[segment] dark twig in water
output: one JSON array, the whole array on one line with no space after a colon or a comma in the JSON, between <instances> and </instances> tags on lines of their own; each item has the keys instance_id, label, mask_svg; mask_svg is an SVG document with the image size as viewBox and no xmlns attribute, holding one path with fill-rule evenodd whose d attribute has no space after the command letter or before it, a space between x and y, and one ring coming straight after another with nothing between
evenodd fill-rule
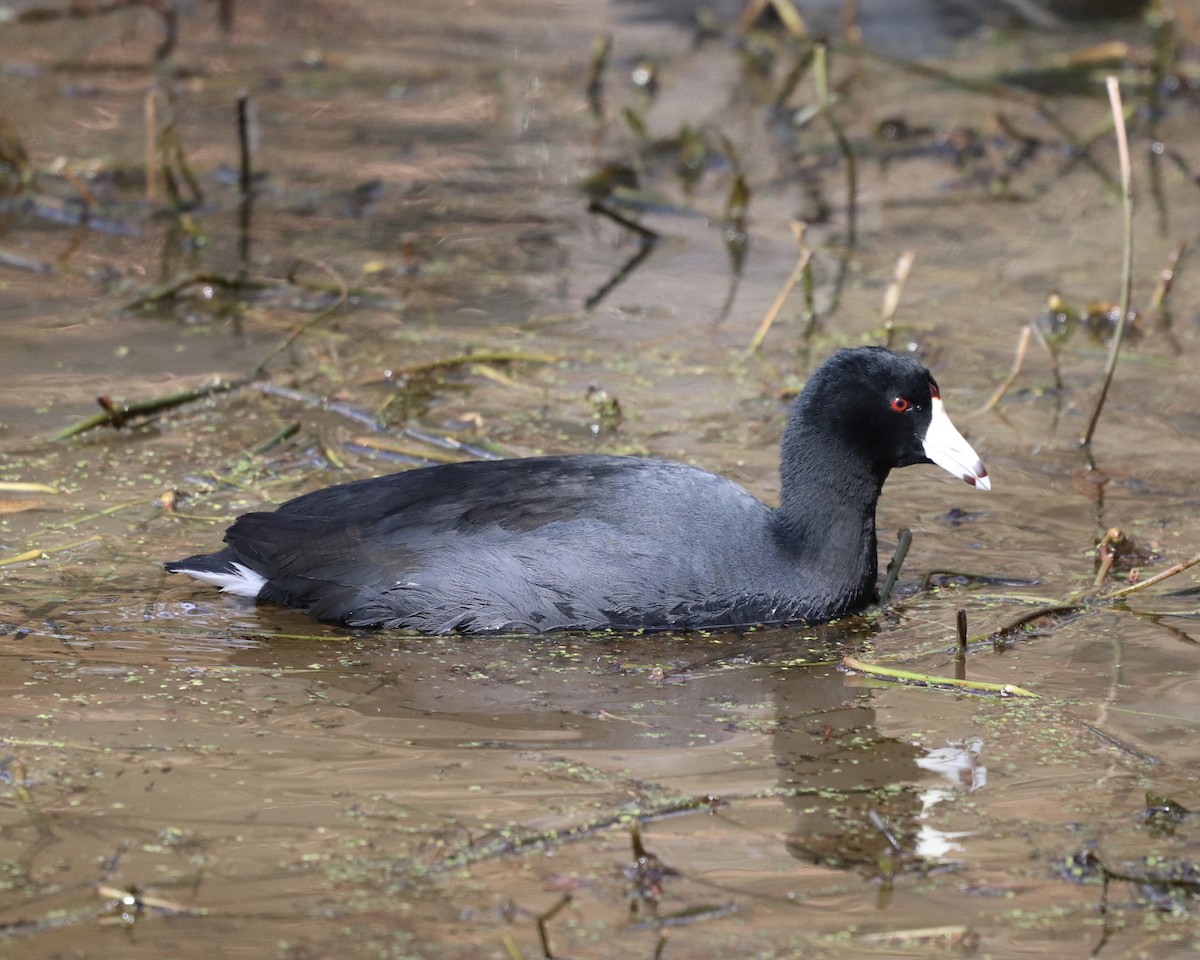
<instances>
[{"instance_id":1,"label":"dark twig in water","mask_svg":"<svg viewBox=\"0 0 1200 960\"><path fill-rule=\"evenodd\" d=\"M814 58L814 46L806 45L801 51L795 64L782 82L772 105L774 110L782 110L800 82L811 66Z\"/></svg>"},{"instance_id":2,"label":"dark twig in water","mask_svg":"<svg viewBox=\"0 0 1200 960\"><path fill-rule=\"evenodd\" d=\"M644 905L649 916L649 922L660 927L664 921L659 915L658 906L662 897L664 881L670 877L680 877L679 871L663 862L659 856L645 847L642 841L640 823L635 817L630 826L633 861L625 870L626 877L630 882L630 914L631 920L639 915Z\"/></svg>"},{"instance_id":3,"label":"dark twig in water","mask_svg":"<svg viewBox=\"0 0 1200 960\"><path fill-rule=\"evenodd\" d=\"M250 457L259 456L289 439L300 431L301 425L299 421L293 421L280 429L273 435L257 445L248 452Z\"/></svg>"},{"instance_id":4,"label":"dark twig in water","mask_svg":"<svg viewBox=\"0 0 1200 960\"><path fill-rule=\"evenodd\" d=\"M959 609L956 616L957 646L955 656L955 678L961 680L966 680L966 656L968 644L967 625L967 617L965 609Z\"/></svg>"},{"instance_id":5,"label":"dark twig in water","mask_svg":"<svg viewBox=\"0 0 1200 960\"><path fill-rule=\"evenodd\" d=\"M1200 563L1200 554L1190 559L1177 563L1152 578L1103 594L1080 595L1080 590L1061 603L1042 606L1023 614L987 635L967 637L965 611L959 610L957 620L956 678L949 678L903 670L871 663L850 657L843 658L843 666L849 670L919 685L958 687L1021 696L1037 696L1021 688L1003 684L990 684L965 680L965 653L968 647L988 642L998 651L1002 651L1007 639L1035 621L1048 618L1061 618L1085 613L1121 600L1133 593L1147 589Z\"/></svg>"},{"instance_id":6,"label":"dark twig in water","mask_svg":"<svg viewBox=\"0 0 1200 960\"><path fill-rule=\"evenodd\" d=\"M159 152L160 172L164 183L171 194L172 203L175 209L188 209L199 205L203 200L203 192L188 162L178 131L172 110L172 114L159 135ZM179 173L190 192L190 198L185 199L180 192L175 177L175 170Z\"/></svg>"},{"instance_id":7,"label":"dark twig in water","mask_svg":"<svg viewBox=\"0 0 1200 960\"><path fill-rule=\"evenodd\" d=\"M621 226L636 233L639 239L638 250L596 291L585 300L585 308L591 310L597 305L637 268L652 252L660 238L658 233L616 212L600 201L592 200L588 207L589 212L602 214Z\"/></svg>"},{"instance_id":8,"label":"dark twig in water","mask_svg":"<svg viewBox=\"0 0 1200 960\"><path fill-rule=\"evenodd\" d=\"M1043 607L1025 614L991 634L992 639L1002 639L1031 622L1043 617L1068 615L1082 611L1094 605L1110 603L1155 585L1190 568L1200 562L1200 555L1177 563L1153 577L1103 594L1093 593L1078 600L1070 600L1061 604Z\"/></svg>"},{"instance_id":9,"label":"dark twig in water","mask_svg":"<svg viewBox=\"0 0 1200 960\"><path fill-rule=\"evenodd\" d=\"M1116 77L1110 75L1105 79L1114 120L1121 176L1123 217L1123 255L1121 296L1118 317L1107 359L1103 384L1085 432L1080 439L1080 446L1090 447L1099 418L1104 405L1116 366L1130 311L1133 261L1133 193L1131 164L1119 85Z\"/></svg>"},{"instance_id":10,"label":"dark twig in water","mask_svg":"<svg viewBox=\"0 0 1200 960\"><path fill-rule=\"evenodd\" d=\"M572 895L568 892L563 895L559 902L538 917L536 922L543 953L544 960L553 960L553 955L550 948L546 924L562 910L572 902Z\"/></svg>"},{"instance_id":11,"label":"dark twig in water","mask_svg":"<svg viewBox=\"0 0 1200 960\"><path fill-rule=\"evenodd\" d=\"M1141 750L1117 736L1083 720L1076 720L1079 724L1103 742L1110 746L1143 763L1154 764L1161 762L1158 758Z\"/></svg>"},{"instance_id":12,"label":"dark twig in water","mask_svg":"<svg viewBox=\"0 0 1200 960\"><path fill-rule=\"evenodd\" d=\"M738 908L736 902L731 902L715 904L699 904L668 913L660 913L652 917L631 924L630 929L637 930L658 928L660 932L659 946L655 948L655 957L661 956L661 949L665 946L666 934L665 927L679 927L720 918L736 912Z\"/></svg>"},{"instance_id":13,"label":"dark twig in water","mask_svg":"<svg viewBox=\"0 0 1200 960\"><path fill-rule=\"evenodd\" d=\"M243 276L248 270L250 253L250 228L252 216L253 200L252 182L253 178L248 95L245 91L240 91L237 101L237 125L239 144L239 189L240 193L239 214L239 262Z\"/></svg>"},{"instance_id":14,"label":"dark twig in water","mask_svg":"<svg viewBox=\"0 0 1200 960\"><path fill-rule=\"evenodd\" d=\"M911 546L913 536L910 528L901 528L898 533L898 545L892 560L889 564L884 583L881 589L879 603L880 607L885 606L890 599L893 590L901 568Z\"/></svg>"},{"instance_id":15,"label":"dark twig in water","mask_svg":"<svg viewBox=\"0 0 1200 960\"><path fill-rule=\"evenodd\" d=\"M1136 885L1142 897L1161 906L1194 900L1200 896L1200 871L1191 860L1159 856L1146 856L1139 862L1126 862L1119 865L1107 863L1090 847L1067 859L1065 877L1075 883L1095 879L1098 873L1102 886L1099 911L1103 916L1108 910L1108 892L1111 881L1123 881ZM1098 955L1098 947L1093 949L1092 956Z\"/></svg>"},{"instance_id":16,"label":"dark twig in water","mask_svg":"<svg viewBox=\"0 0 1200 960\"><path fill-rule=\"evenodd\" d=\"M52 440L68 439L100 426L123 426L131 419L142 418L213 395L230 391L246 383L245 379L236 381L217 380L201 388L179 392L162 397L125 404L117 404L106 398L101 398L102 412L70 426L53 435Z\"/></svg>"},{"instance_id":17,"label":"dark twig in water","mask_svg":"<svg viewBox=\"0 0 1200 960\"><path fill-rule=\"evenodd\" d=\"M1026 625L1043 618L1067 616L1081 612L1086 606L1082 603L1067 603L1043 606L1020 616L994 631L985 638L973 638L972 643L980 639L989 640L995 645L1002 644L1004 640Z\"/></svg>"},{"instance_id":18,"label":"dark twig in water","mask_svg":"<svg viewBox=\"0 0 1200 960\"><path fill-rule=\"evenodd\" d=\"M433 862L429 868L435 871L454 869L500 857L532 850L542 849L551 844L557 845L594 836L602 831L628 826L631 814L643 823L670 816L712 809L712 797L682 797L671 795L656 799L647 798L639 802L633 814L627 809L613 811L594 820L557 830L530 830L518 829L496 834L476 841Z\"/></svg>"},{"instance_id":19,"label":"dark twig in water","mask_svg":"<svg viewBox=\"0 0 1200 960\"><path fill-rule=\"evenodd\" d=\"M603 119L604 77L612 50L613 38L610 33L597 35L593 42L592 54L586 92L587 101L592 115L597 119Z\"/></svg>"},{"instance_id":20,"label":"dark twig in water","mask_svg":"<svg viewBox=\"0 0 1200 960\"><path fill-rule=\"evenodd\" d=\"M1182 561L1146 580L1137 582L1104 595L1101 599L1108 600L1119 599L1152 586L1193 566L1200 562L1200 555L1185 561Z\"/></svg>"},{"instance_id":21,"label":"dark twig in water","mask_svg":"<svg viewBox=\"0 0 1200 960\"><path fill-rule=\"evenodd\" d=\"M279 281L263 278L254 278L238 277L206 271L200 271L180 276L126 304L125 309L135 309L153 305L173 298L189 287L200 285L210 285L233 290L265 290L279 285Z\"/></svg>"},{"instance_id":22,"label":"dark twig in water","mask_svg":"<svg viewBox=\"0 0 1200 960\"><path fill-rule=\"evenodd\" d=\"M1200 563L1200 554L1188 560L1177 563L1153 577L1103 594L1084 596L1075 595L1061 603L1042 606L1023 614L987 635L969 638L969 644L991 641L995 645L1001 645L1003 641L1027 625L1040 619L1064 617L1083 612L1101 605L1120 600L1134 593L1147 589Z\"/></svg>"}]
</instances>

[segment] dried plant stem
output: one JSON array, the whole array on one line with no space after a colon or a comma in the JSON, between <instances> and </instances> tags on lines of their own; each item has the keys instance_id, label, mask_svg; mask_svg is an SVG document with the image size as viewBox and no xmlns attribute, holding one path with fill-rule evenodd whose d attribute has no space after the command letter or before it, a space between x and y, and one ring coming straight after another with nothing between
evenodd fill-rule
<instances>
[{"instance_id":1,"label":"dried plant stem","mask_svg":"<svg viewBox=\"0 0 1200 960\"><path fill-rule=\"evenodd\" d=\"M989 411L1000 401L1016 379L1023 365L1032 331L1031 327L1027 325L1023 328L1019 337L1013 363L1009 373L1005 379L996 389L986 402L978 409L970 413L967 417L979 416Z\"/></svg>"},{"instance_id":2,"label":"dried plant stem","mask_svg":"<svg viewBox=\"0 0 1200 960\"><path fill-rule=\"evenodd\" d=\"M39 559L51 554L63 552L98 542L102 539L98 534L87 538L56 546L35 548L20 554L0 560L0 567L23 563Z\"/></svg>"},{"instance_id":3,"label":"dried plant stem","mask_svg":"<svg viewBox=\"0 0 1200 960\"><path fill-rule=\"evenodd\" d=\"M965 925L921 928L906 930L897 930L891 929L884 932L859 934L854 938L859 942L871 944L882 944L889 948L919 946L929 948L930 944L936 944L940 950L955 948L967 938L971 928Z\"/></svg>"},{"instance_id":4,"label":"dried plant stem","mask_svg":"<svg viewBox=\"0 0 1200 960\"><path fill-rule=\"evenodd\" d=\"M1181 241L1174 248L1168 258L1167 264L1161 272L1159 282L1156 287L1148 306L1149 310L1162 311L1165 307L1166 300L1171 291L1179 262L1187 247L1186 241Z\"/></svg>"},{"instance_id":5,"label":"dried plant stem","mask_svg":"<svg viewBox=\"0 0 1200 960\"><path fill-rule=\"evenodd\" d=\"M34 493L57 494L61 493L58 489L52 486L35 482L7 481L0 481L0 492L9 493Z\"/></svg>"},{"instance_id":6,"label":"dried plant stem","mask_svg":"<svg viewBox=\"0 0 1200 960\"><path fill-rule=\"evenodd\" d=\"M769 7L773 8L780 21L793 37L801 38L807 35L807 28L802 17L791 0L751 0L744 7L738 26L739 31L744 33L750 30L756 21Z\"/></svg>"},{"instance_id":7,"label":"dried plant stem","mask_svg":"<svg viewBox=\"0 0 1200 960\"><path fill-rule=\"evenodd\" d=\"M881 319L884 330L885 346L891 348L894 329L894 318L899 306L901 296L915 258L915 251L907 250L902 252L897 261L893 278L886 291L881 311Z\"/></svg>"},{"instance_id":8,"label":"dried plant stem","mask_svg":"<svg viewBox=\"0 0 1200 960\"><path fill-rule=\"evenodd\" d=\"M1133 196L1131 163L1119 84L1116 76L1110 75L1105 79L1113 115L1117 141L1123 200L1123 257L1120 311L1107 359L1103 384L1085 432L1080 439L1080 446L1090 447L1099 418L1105 402L1115 369L1128 319L1130 309L1133 259Z\"/></svg>"},{"instance_id":9,"label":"dried plant stem","mask_svg":"<svg viewBox=\"0 0 1200 960\"><path fill-rule=\"evenodd\" d=\"M802 247L796 266L785 282L765 315L747 349L752 354L757 351L765 339L788 297L798 281L802 278L809 266L813 252L808 247Z\"/></svg>"},{"instance_id":10,"label":"dried plant stem","mask_svg":"<svg viewBox=\"0 0 1200 960\"><path fill-rule=\"evenodd\" d=\"M153 83L144 96L144 125L145 145L144 164L145 186L144 194L147 205L156 205L158 200L159 146L157 131L158 127L157 114L157 91Z\"/></svg>"}]
</instances>

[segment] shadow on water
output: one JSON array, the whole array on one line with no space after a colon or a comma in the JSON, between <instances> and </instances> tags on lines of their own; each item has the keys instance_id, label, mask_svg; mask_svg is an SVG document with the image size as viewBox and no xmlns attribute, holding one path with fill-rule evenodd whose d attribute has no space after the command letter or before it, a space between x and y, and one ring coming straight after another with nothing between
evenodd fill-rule
<instances>
[{"instance_id":1,"label":"shadow on water","mask_svg":"<svg viewBox=\"0 0 1200 960\"><path fill-rule=\"evenodd\" d=\"M1192 572L1115 604L1076 603L1091 587L1144 579L1198 553L1194 397L1197 285L1189 254L1199 155L1194 2L1160 3L1127 22L1069 24L1072 4L858 4L859 47L842 4L797 4L827 51L768 15L738 28L746 4L553 3L491 0L477 4L225 5L230 33L204 4L171 20L138 5L83 19L21 17L0 29L0 718L0 951L47 957L119 951L125 956L563 957L1192 956L1200 947L1195 910L1197 609ZM893 474L880 505L881 554L902 525L917 536L889 610L825 627L710 636L434 638L351 632L268 607L255 608L165 576L158 564L212 544L231 517L330 483L423 462L556 451L634 452L702 463L772 500L786 403L821 356L841 345L885 340L925 358L996 482L986 498L921 466ZM1103 74L1116 70L1126 91L1140 177L1134 321L1089 464L1076 447L1099 384L1121 251ZM842 656L953 677L957 610L969 620L968 678L1033 688L1038 701L894 684L844 672ZM1068 599L1069 617L1036 617L995 644L992 631ZM99 409L91 428L50 440Z\"/></svg>"}]
</instances>

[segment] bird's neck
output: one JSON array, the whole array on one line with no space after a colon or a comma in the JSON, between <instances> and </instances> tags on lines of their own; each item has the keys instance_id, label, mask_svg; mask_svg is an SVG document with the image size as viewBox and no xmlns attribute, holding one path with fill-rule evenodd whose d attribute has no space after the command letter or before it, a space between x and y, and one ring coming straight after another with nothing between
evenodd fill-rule
<instances>
[{"instance_id":1,"label":"bird's neck","mask_svg":"<svg viewBox=\"0 0 1200 960\"><path fill-rule=\"evenodd\" d=\"M813 569L832 590L864 598L874 591L877 573L876 506L886 474L867 462L860 452L828 431L816 430L795 417L789 424L783 443L780 505L775 513L776 529L781 542L806 568Z\"/></svg>"}]
</instances>

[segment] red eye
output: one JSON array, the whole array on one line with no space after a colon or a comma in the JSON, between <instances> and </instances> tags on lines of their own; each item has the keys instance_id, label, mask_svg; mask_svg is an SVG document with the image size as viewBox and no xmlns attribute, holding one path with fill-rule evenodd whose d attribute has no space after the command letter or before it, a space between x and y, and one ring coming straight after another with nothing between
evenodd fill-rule
<instances>
[{"instance_id":1,"label":"red eye","mask_svg":"<svg viewBox=\"0 0 1200 960\"><path fill-rule=\"evenodd\" d=\"M908 399L904 397L896 397L890 403L891 408L894 412L901 413L905 412L910 407L910 403Z\"/></svg>"}]
</instances>

